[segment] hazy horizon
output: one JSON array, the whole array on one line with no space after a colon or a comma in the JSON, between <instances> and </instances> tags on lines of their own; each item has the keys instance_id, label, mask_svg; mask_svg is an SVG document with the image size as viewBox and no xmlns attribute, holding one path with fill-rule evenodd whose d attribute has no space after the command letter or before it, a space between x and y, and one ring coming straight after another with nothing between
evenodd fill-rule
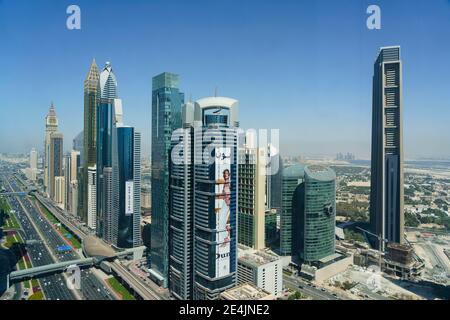
<instances>
[{"instance_id":1,"label":"hazy horizon","mask_svg":"<svg viewBox=\"0 0 450 320\"><path fill-rule=\"evenodd\" d=\"M66 152L71 148L73 139L83 128L83 82L94 57L100 70L110 60L118 81L118 91L124 107L124 122L142 132L143 152L148 158L150 152L151 130L151 78L164 71L180 74L180 88L187 100L213 95L217 86L219 95L233 97L240 101L240 123L242 128L280 129L281 154L291 156L332 155L350 152L360 159L370 159L372 108L372 84L373 66L379 47L400 44L403 63L404 129L405 159L433 158L450 160L450 79L450 0L436 0L431 7L428 1L376 1L382 11L382 30L368 30L366 26L366 9L371 1L343 5L331 0L305 1L205 1L130 1L128 5L118 1L75 1L81 9L81 30L67 30L66 25L68 1L44 1L34 2L3 0L0 4L0 37L3 48L0 61L0 105L2 124L0 128L0 152L15 153L28 153L32 147L42 151L45 128L45 117L53 100L59 122L59 131L63 133Z\"/></svg>"}]
</instances>

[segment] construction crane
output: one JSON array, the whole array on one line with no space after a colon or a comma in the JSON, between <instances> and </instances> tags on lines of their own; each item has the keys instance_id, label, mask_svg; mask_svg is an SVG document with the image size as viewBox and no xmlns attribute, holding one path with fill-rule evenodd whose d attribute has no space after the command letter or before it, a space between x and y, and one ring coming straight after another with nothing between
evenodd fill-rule
<instances>
[{"instance_id":1,"label":"construction crane","mask_svg":"<svg viewBox=\"0 0 450 320\"><path fill-rule=\"evenodd\" d=\"M377 235L360 227L356 227L356 228L364 233L371 235L378 239L379 245L378 250L377 250L379 253L379 269L381 272L382 260L382 255L384 247L384 243L385 244L389 243L389 241L381 236L382 235Z\"/></svg>"}]
</instances>

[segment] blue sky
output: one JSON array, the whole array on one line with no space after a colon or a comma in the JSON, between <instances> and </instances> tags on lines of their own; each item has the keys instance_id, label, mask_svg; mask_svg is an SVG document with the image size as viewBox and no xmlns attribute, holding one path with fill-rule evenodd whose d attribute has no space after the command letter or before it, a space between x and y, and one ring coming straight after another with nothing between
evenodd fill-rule
<instances>
[{"instance_id":1,"label":"blue sky","mask_svg":"<svg viewBox=\"0 0 450 320\"><path fill-rule=\"evenodd\" d=\"M431 157L450 157L450 0L392 0L388 1L344 0L219 0L131 0L127 1L85 0L0 0L0 152L28 152L32 146L41 149L44 136L44 117L52 100L55 105L66 147L70 148L72 139L83 128L83 81L94 56L101 69L106 61L111 61L118 79L119 93L124 105L125 124L136 126L143 134L144 151L149 155L151 114L151 77L165 70L181 74L181 90L194 99L212 95L217 86L219 95L240 99L240 121L243 128L280 128L281 147L284 154L323 155L349 151L362 158L370 157L372 75L374 62L379 46L401 45L404 68L404 131L405 153L406 158ZM366 28L366 10L369 4L379 4L382 15L382 30L371 31ZM81 30L67 30L66 25L66 7L75 3L81 7Z\"/></svg>"}]
</instances>

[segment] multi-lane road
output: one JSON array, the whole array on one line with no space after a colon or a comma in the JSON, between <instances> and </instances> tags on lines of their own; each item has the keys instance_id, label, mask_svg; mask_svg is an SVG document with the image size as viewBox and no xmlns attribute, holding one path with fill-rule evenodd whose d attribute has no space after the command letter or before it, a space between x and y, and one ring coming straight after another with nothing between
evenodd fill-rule
<instances>
[{"instance_id":1,"label":"multi-lane road","mask_svg":"<svg viewBox=\"0 0 450 320\"><path fill-rule=\"evenodd\" d=\"M79 259L80 257L75 251L59 252L57 247L68 244L64 239L55 229L53 225L49 222L32 201L26 197L10 197L10 203L22 227L21 236L26 240L40 240L43 242L27 246L27 250L34 267L59 262ZM79 299L102 300L112 300L114 297L103 282L90 270L81 270L81 287L79 291L69 289L66 284L66 279L63 274L54 275L40 279L40 283L45 295L45 299L57 299L64 300ZM20 187L16 182L12 175L4 175L3 178L6 190L15 192L22 191Z\"/></svg>"},{"instance_id":2,"label":"multi-lane road","mask_svg":"<svg viewBox=\"0 0 450 320\"><path fill-rule=\"evenodd\" d=\"M298 291L316 300L341 300L337 297L338 296L328 292L324 289L316 286L315 285L296 277L284 275L283 278L284 286L290 289Z\"/></svg>"}]
</instances>

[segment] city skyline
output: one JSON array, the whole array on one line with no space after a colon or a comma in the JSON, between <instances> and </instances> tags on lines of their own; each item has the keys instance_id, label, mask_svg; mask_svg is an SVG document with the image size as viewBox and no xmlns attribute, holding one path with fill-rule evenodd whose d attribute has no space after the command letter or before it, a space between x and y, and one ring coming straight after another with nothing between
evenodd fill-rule
<instances>
[{"instance_id":1,"label":"city skyline","mask_svg":"<svg viewBox=\"0 0 450 320\"><path fill-rule=\"evenodd\" d=\"M11 48L0 65L4 71L0 79L8 93L0 98L0 104L10 117L21 117L20 132L12 130L13 123L6 123L0 130L0 152L27 153L34 146L39 152L43 151L42 140L31 133L42 128L42 120L53 100L60 123L60 130L65 136L65 151L69 151L71 142L83 127L83 82L89 65L94 57L101 68L106 61L111 61L120 80L120 95L125 102L126 121L142 132L142 156L148 158L150 154L151 94L151 78L164 70L180 74L180 90L193 99L211 95L217 86L220 96L233 96L241 101L241 127L246 128L280 128L280 146L284 155L329 155L350 151L360 158L369 159L371 140L371 69L379 46L401 45L404 52L404 121L405 158L450 158L450 151L440 146L450 144L450 133L445 120L450 111L446 107L450 98L446 77L450 69L450 63L444 59L449 47L443 39L448 38L449 11L450 3L440 0L430 9L423 0L411 5L406 1L378 1L383 13L382 30L370 31L365 26L367 2L342 8L331 1L286 2L280 8L270 1L254 8L251 1L232 12L233 2L184 4L176 1L170 5L143 3L125 10L116 2L78 3L82 11L82 30L70 31L65 28L65 3L50 6L48 1L39 5L14 3L5 1L0 4L2 20L8 28L0 27L0 33L6 46ZM184 29L177 22L167 28L169 36L180 40L175 46L158 33L160 21L188 14L195 18L203 10L215 12L203 22L211 27L209 31L203 30L201 24L183 18ZM113 33L122 45L116 51L110 43L100 47L92 45L107 18L120 21L120 14L128 27L121 31L122 24L112 25ZM47 30L52 41L45 41L37 48L33 48L33 59L24 58L38 39L31 39L26 30L32 27L38 32ZM19 11L25 18L20 26L2 13ZM432 49L434 61L439 61L439 68L430 68L426 55ZM421 11L421 23L409 24L416 11ZM156 40L168 45L167 49L151 50ZM260 21L266 18L273 14L274 24L261 26ZM129 30L137 33L134 40L123 37ZM181 50L190 42L199 50ZM218 55L207 55L209 47L216 48ZM243 35L235 35L234 28L244 29ZM133 14L147 19L133 19L140 22L130 21ZM51 46L59 38L62 47ZM16 95L17 88L29 93ZM21 115L25 104L28 117ZM162 12L160 16L154 16L155 11ZM13 139L15 144L3 142ZM31 15L37 19L25 19ZM26 72L28 77L18 76Z\"/></svg>"},{"instance_id":2,"label":"city skyline","mask_svg":"<svg viewBox=\"0 0 450 320\"><path fill-rule=\"evenodd\" d=\"M450 300L450 128L447 124L450 115L448 81L450 42L450 0L440 0L432 9L423 1L389 0L349 2L327 0L275 1L202 0L192 1L135 0L130 6L122 0L53 4L46 0L37 5L0 0L0 37L6 45L0 64L2 71L0 105L7 114L0 128L0 267L0 300L189 300ZM256 310L231 311L233 315L259 314L259 305L247 306ZM8 17L25 15L34 14L20 26ZM205 307L211 315L222 310ZM32 33L23 29L33 24Z\"/></svg>"}]
</instances>

